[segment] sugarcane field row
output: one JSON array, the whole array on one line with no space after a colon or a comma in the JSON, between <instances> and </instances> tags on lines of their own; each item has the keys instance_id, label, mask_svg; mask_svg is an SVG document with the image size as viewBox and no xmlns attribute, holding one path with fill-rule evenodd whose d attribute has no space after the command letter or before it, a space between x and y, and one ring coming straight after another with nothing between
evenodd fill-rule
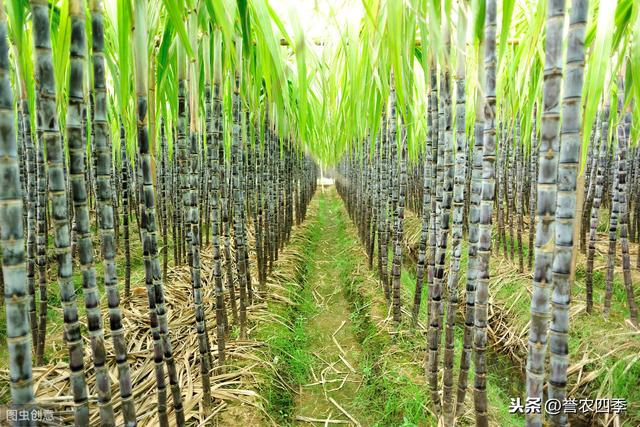
<instances>
[{"instance_id":1,"label":"sugarcane field row","mask_svg":"<svg viewBox=\"0 0 640 427\"><path fill-rule=\"evenodd\" d=\"M0 0L0 287L0 425L21 426L506 426L640 426L640 420L640 107L640 2L629 0Z\"/></svg>"}]
</instances>

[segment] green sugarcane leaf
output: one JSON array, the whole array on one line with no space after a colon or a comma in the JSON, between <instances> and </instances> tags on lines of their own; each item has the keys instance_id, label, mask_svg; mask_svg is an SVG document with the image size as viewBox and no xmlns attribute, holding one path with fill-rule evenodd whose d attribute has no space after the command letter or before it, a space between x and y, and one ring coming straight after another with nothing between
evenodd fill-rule
<instances>
[{"instance_id":1,"label":"green sugarcane leaf","mask_svg":"<svg viewBox=\"0 0 640 427\"><path fill-rule=\"evenodd\" d=\"M269 3L266 3L268 10L270 16L273 22L277 27L279 31L285 42L289 45L293 45L292 41L285 28L277 13L272 8Z\"/></svg>"},{"instance_id":2,"label":"green sugarcane leaf","mask_svg":"<svg viewBox=\"0 0 640 427\"><path fill-rule=\"evenodd\" d=\"M474 36L476 40L484 40L484 31L486 8L486 0L473 0L474 29Z\"/></svg>"},{"instance_id":3,"label":"green sugarcane leaf","mask_svg":"<svg viewBox=\"0 0 640 427\"><path fill-rule=\"evenodd\" d=\"M615 16L612 8L607 7L599 10L597 30L591 54L588 59L586 65L586 74L582 97L585 101L583 128L582 158L581 160L582 168L585 168L587 149L590 139L590 132L583 131L593 127L598 105L604 89L606 75L611 56L613 33L611 30Z\"/></svg>"},{"instance_id":4,"label":"green sugarcane leaf","mask_svg":"<svg viewBox=\"0 0 640 427\"><path fill-rule=\"evenodd\" d=\"M129 105L131 98L132 89L131 84L131 43L130 45L132 26L132 6L130 0L124 0L117 3L117 26L115 30L118 36L118 51L117 65L119 69L119 81L120 89L119 98L120 106L123 116L128 117Z\"/></svg>"},{"instance_id":5,"label":"green sugarcane leaf","mask_svg":"<svg viewBox=\"0 0 640 427\"><path fill-rule=\"evenodd\" d=\"M170 64L170 52L174 41L175 35L171 21L167 20L165 23L159 48L156 57L157 68L156 73L157 85L162 86L166 80Z\"/></svg>"},{"instance_id":6,"label":"green sugarcane leaf","mask_svg":"<svg viewBox=\"0 0 640 427\"><path fill-rule=\"evenodd\" d=\"M16 63L16 68L18 72L20 83L20 99L27 99L32 133L35 132L35 88L33 84L34 80L33 57L33 48L31 36L31 30L28 26L26 17L28 4L23 0L11 0L6 2L6 11L10 35L13 41L14 53L13 58Z\"/></svg>"},{"instance_id":7,"label":"green sugarcane leaf","mask_svg":"<svg viewBox=\"0 0 640 427\"><path fill-rule=\"evenodd\" d=\"M181 42L185 48L187 54L190 58L194 57L194 51L190 41L185 23L183 19L183 15L184 7L179 5L177 0L162 0L164 6L167 11L168 20L171 20L174 27L179 37Z\"/></svg>"},{"instance_id":8,"label":"green sugarcane leaf","mask_svg":"<svg viewBox=\"0 0 640 427\"><path fill-rule=\"evenodd\" d=\"M297 16L292 9L291 14L291 21L293 26L295 41L294 48L296 59L297 68L298 86L296 91L298 96L297 96L299 115L299 123L302 129L301 136L307 142L307 110L308 100L307 95L309 91L307 77L306 52L305 37L301 26Z\"/></svg>"},{"instance_id":9,"label":"green sugarcane leaf","mask_svg":"<svg viewBox=\"0 0 640 427\"><path fill-rule=\"evenodd\" d=\"M217 27L221 29L224 43L230 45L232 41L234 32L233 25L233 21L229 12L234 10L228 3L227 0L222 1L218 0L205 0L205 6L212 20L213 20Z\"/></svg>"},{"instance_id":10,"label":"green sugarcane leaf","mask_svg":"<svg viewBox=\"0 0 640 427\"><path fill-rule=\"evenodd\" d=\"M620 45L621 42L625 36L627 30L633 23L634 13L637 13L637 5L634 9L634 3L638 3L631 0L619 0L619 1L616 7L614 23L615 23L615 31L612 42L614 48Z\"/></svg>"},{"instance_id":11,"label":"green sugarcane leaf","mask_svg":"<svg viewBox=\"0 0 640 427\"><path fill-rule=\"evenodd\" d=\"M250 22L249 14L247 8L247 0L237 0L238 10L240 17L243 39L243 52L246 57L250 56L253 44L251 39Z\"/></svg>"},{"instance_id":12,"label":"green sugarcane leaf","mask_svg":"<svg viewBox=\"0 0 640 427\"><path fill-rule=\"evenodd\" d=\"M515 4L515 0L504 0L502 4L502 19L500 37L498 53L498 62L503 57L507 44L512 21Z\"/></svg>"},{"instance_id":13,"label":"green sugarcane leaf","mask_svg":"<svg viewBox=\"0 0 640 427\"><path fill-rule=\"evenodd\" d=\"M69 0L62 0L61 6L52 8L51 29L54 73L56 84L56 90L57 96L56 98L60 130L65 128L68 91L67 90L69 82L68 75L70 64L70 59L69 54L71 39L71 22L69 14Z\"/></svg>"}]
</instances>

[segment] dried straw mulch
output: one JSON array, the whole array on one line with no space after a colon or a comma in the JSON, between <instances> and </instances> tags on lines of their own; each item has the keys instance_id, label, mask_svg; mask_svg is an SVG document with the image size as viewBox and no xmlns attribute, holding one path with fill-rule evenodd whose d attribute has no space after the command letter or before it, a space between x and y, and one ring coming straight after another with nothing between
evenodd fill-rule
<instances>
[{"instance_id":1,"label":"dried straw mulch","mask_svg":"<svg viewBox=\"0 0 640 427\"><path fill-rule=\"evenodd\" d=\"M210 408L204 409L200 372L200 365L193 304L190 268L185 265L169 268L164 289L171 340L187 425L202 425L273 424L264 409L264 400L257 392L264 369L275 369L264 357L265 343L251 339L241 340L231 338L226 341L226 366L221 370L217 363L215 300L213 285L213 257L210 246L201 252L203 299L211 346L212 362L211 382L213 402ZM132 295L122 300L121 305L138 421L141 426L158 426L156 408L157 400L152 353L153 343L148 324L148 305L143 275L132 272ZM55 334L48 343L55 350L50 359L56 361L33 369L34 389L38 406L55 411L56 424L72 425L74 404L70 389L66 347L59 334ZM258 290L255 254L250 253L251 276L254 293L253 305L247 308L248 328L249 336L259 322L278 321L268 310L269 303L293 304L282 283L294 281L303 258L291 244L282 251L273 272L268 278L266 293ZM112 389L112 401L116 415L116 423L122 426L117 368L108 326L108 315L105 306L103 322L108 363ZM89 339L85 333L85 370L89 393L91 425L100 425ZM169 384L166 377L169 421L175 426L175 419ZM292 243L302 239L304 224L292 231ZM0 370L0 383L8 384L8 370ZM225 289L226 304L230 323L232 319L227 290ZM253 248L253 236L249 233L249 247ZM307 214L313 216L314 203Z\"/></svg>"}]
</instances>

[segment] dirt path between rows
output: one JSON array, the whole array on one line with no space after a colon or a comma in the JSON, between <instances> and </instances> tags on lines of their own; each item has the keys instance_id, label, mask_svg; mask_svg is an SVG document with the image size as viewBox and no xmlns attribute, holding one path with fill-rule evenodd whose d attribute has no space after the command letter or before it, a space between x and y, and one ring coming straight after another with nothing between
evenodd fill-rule
<instances>
[{"instance_id":1,"label":"dirt path between rows","mask_svg":"<svg viewBox=\"0 0 640 427\"><path fill-rule=\"evenodd\" d=\"M345 424L358 425L364 422L354 399L362 381L362 377L358 369L358 361L361 350L351 323L349 307L343 293L343 278L337 265L341 262L340 258L347 256L343 236L345 232L343 211L334 202L330 194L319 194L320 202L318 217L321 230L321 237L314 255L313 266L307 281L317 308L313 316L309 318L305 329L308 337L309 351L312 355L311 373L309 383L301 385L296 402L296 407L294 419L297 425L312 425L334 424L339 420Z\"/></svg>"}]
</instances>

